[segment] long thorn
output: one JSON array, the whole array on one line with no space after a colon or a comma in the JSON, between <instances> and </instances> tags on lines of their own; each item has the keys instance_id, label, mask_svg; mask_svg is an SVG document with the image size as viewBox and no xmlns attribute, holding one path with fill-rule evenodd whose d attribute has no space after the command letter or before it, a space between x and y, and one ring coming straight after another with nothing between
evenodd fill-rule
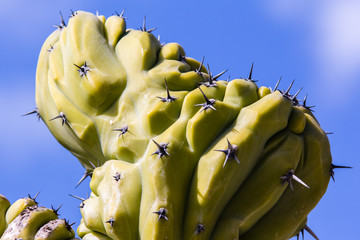
<instances>
[{"instance_id":1,"label":"long thorn","mask_svg":"<svg viewBox=\"0 0 360 240\"><path fill-rule=\"evenodd\" d=\"M210 102L206 95L205 94L201 89L202 88L198 87L204 97L206 102L209 103Z\"/></svg>"},{"instance_id":2,"label":"long thorn","mask_svg":"<svg viewBox=\"0 0 360 240\"><path fill-rule=\"evenodd\" d=\"M125 11L125 9L123 9L123 10L119 16L119 17L124 18L123 16Z\"/></svg>"},{"instance_id":3,"label":"long thorn","mask_svg":"<svg viewBox=\"0 0 360 240\"><path fill-rule=\"evenodd\" d=\"M334 182L335 182L335 174L334 169L339 168L345 168L349 169L353 167L347 166L343 166L331 164L330 171L330 175Z\"/></svg>"},{"instance_id":4,"label":"long thorn","mask_svg":"<svg viewBox=\"0 0 360 240\"><path fill-rule=\"evenodd\" d=\"M252 80L252 75L253 71L254 61L251 66L251 67L248 79L251 80Z\"/></svg>"},{"instance_id":5,"label":"long thorn","mask_svg":"<svg viewBox=\"0 0 360 240\"><path fill-rule=\"evenodd\" d=\"M303 87L302 87L294 94L293 98L294 100L301 91Z\"/></svg>"},{"instance_id":6,"label":"long thorn","mask_svg":"<svg viewBox=\"0 0 360 240\"><path fill-rule=\"evenodd\" d=\"M202 75L202 71L201 71L203 64L205 56L204 58L204 55L198 69L197 68L196 73L199 73L197 74Z\"/></svg>"},{"instance_id":7,"label":"long thorn","mask_svg":"<svg viewBox=\"0 0 360 240\"><path fill-rule=\"evenodd\" d=\"M33 200L35 201L38 196L40 192L39 190L34 197Z\"/></svg>"},{"instance_id":8,"label":"long thorn","mask_svg":"<svg viewBox=\"0 0 360 240\"><path fill-rule=\"evenodd\" d=\"M213 80L217 80L220 76L227 72L229 69L227 69L221 72L215 76L214 75Z\"/></svg>"},{"instance_id":9,"label":"long thorn","mask_svg":"<svg viewBox=\"0 0 360 240\"><path fill-rule=\"evenodd\" d=\"M81 201L85 201L86 199L80 197L70 194L68 194L68 195L77 199Z\"/></svg>"},{"instance_id":10,"label":"long thorn","mask_svg":"<svg viewBox=\"0 0 360 240\"><path fill-rule=\"evenodd\" d=\"M146 16L144 16L143 21L143 31L147 32L146 31Z\"/></svg>"},{"instance_id":11,"label":"long thorn","mask_svg":"<svg viewBox=\"0 0 360 240\"><path fill-rule=\"evenodd\" d=\"M295 80L295 78L291 83L287 90L284 94L284 95L288 95L290 91L291 87L292 87Z\"/></svg>"},{"instance_id":12,"label":"long thorn","mask_svg":"<svg viewBox=\"0 0 360 240\"><path fill-rule=\"evenodd\" d=\"M305 224L304 228L309 234L317 240L319 240L319 239L315 233L306 225Z\"/></svg>"},{"instance_id":13,"label":"long thorn","mask_svg":"<svg viewBox=\"0 0 360 240\"><path fill-rule=\"evenodd\" d=\"M91 172L87 170L83 175L79 181L78 182L76 186L75 185L75 189L88 177L92 175L92 172Z\"/></svg>"},{"instance_id":14,"label":"long thorn","mask_svg":"<svg viewBox=\"0 0 360 240\"><path fill-rule=\"evenodd\" d=\"M277 89L279 85L282 78L282 75L277 82L274 88L273 92L275 92Z\"/></svg>"},{"instance_id":15,"label":"long thorn","mask_svg":"<svg viewBox=\"0 0 360 240\"><path fill-rule=\"evenodd\" d=\"M307 188L311 188L306 184L300 179L295 175L293 175L293 179Z\"/></svg>"}]
</instances>

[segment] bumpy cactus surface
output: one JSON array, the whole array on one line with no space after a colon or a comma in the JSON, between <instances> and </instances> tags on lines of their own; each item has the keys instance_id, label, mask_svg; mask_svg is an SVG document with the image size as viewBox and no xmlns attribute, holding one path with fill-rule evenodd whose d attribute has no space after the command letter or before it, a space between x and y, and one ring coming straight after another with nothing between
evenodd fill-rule
<instances>
[{"instance_id":1,"label":"bumpy cactus surface","mask_svg":"<svg viewBox=\"0 0 360 240\"><path fill-rule=\"evenodd\" d=\"M290 87L286 90L271 89L266 87L258 88L252 78L252 71L247 79L236 79L229 81L218 80L223 72L215 76L198 61L186 56L182 47L177 43L161 44L145 25L138 30L126 29L125 17L118 15L107 18L80 11L72 15L67 26L64 22L48 37L41 51L37 68L36 93L37 112L60 143L72 152L86 169L86 176L92 176L90 185L92 192L91 197L81 203L82 220L78 230L78 235L84 239L185 239L288 239L305 229L312 232L306 225L307 216L325 193L333 169L328 138L305 101L299 101L296 94L290 94Z\"/></svg>"},{"instance_id":2,"label":"bumpy cactus surface","mask_svg":"<svg viewBox=\"0 0 360 240\"><path fill-rule=\"evenodd\" d=\"M11 204L4 196L0 195L0 239L5 240L74 240L75 234L72 228L72 225L67 220L58 218L58 213L59 209L51 209L39 206L35 199L36 197L33 198L29 197L22 198Z\"/></svg>"}]
</instances>

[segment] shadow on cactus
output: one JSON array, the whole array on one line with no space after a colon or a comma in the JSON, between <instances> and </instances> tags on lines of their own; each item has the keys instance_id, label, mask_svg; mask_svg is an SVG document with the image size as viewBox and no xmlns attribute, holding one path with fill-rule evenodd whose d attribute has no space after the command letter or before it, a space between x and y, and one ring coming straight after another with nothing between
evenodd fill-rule
<instances>
[{"instance_id":1,"label":"shadow on cactus","mask_svg":"<svg viewBox=\"0 0 360 240\"><path fill-rule=\"evenodd\" d=\"M248 79L218 80L224 72L214 76L203 63L186 56L184 49L177 43L162 44L144 24L139 30L127 29L125 19L122 14L109 17L97 16L86 12L78 11L72 15L67 26L64 21L46 40L41 51L38 63L36 85L37 111L57 140L77 157L86 170L85 176L92 176L90 186L93 194L81 204L82 219L77 235L86 239L288 239L306 230L317 238L306 224L307 215L314 208L325 192L333 170L328 138L313 115L311 108L297 98L298 92L292 95L290 87L286 90L258 87L252 77L252 67Z\"/></svg>"}]
</instances>

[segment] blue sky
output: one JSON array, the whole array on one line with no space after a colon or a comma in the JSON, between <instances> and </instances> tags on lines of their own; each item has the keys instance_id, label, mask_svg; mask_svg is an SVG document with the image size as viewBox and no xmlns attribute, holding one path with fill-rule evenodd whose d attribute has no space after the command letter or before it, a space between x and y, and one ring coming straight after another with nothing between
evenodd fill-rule
<instances>
[{"instance_id":1,"label":"blue sky","mask_svg":"<svg viewBox=\"0 0 360 240\"><path fill-rule=\"evenodd\" d=\"M83 173L83 169L76 159L55 140L42 122L31 116L25 117L20 116L35 108L35 74L38 54L45 39L54 30L53 25L60 23L59 10L66 18L71 15L70 10L84 10L108 16L126 9L127 24L129 28L140 28L145 15L149 27L159 27L153 34L161 36L162 41L177 42L183 46L187 55L199 60L205 55L205 62L210 64L212 72L216 73L228 68L232 78L247 76L252 62L254 62L254 78L259 80L258 85L274 86L279 77L282 76L281 88L286 88L295 78L294 90L303 87L300 98L307 93L310 105L315 105L315 114L325 131L335 133L329 136L332 149L333 162L338 165L347 165L355 167L351 170L341 169L335 172L336 183L331 181L327 192L315 210L310 214L308 224L321 239L353 239L358 237L358 225L360 189L359 170L360 143L358 93L360 82L360 2L353 0L334 1L310 0L216 1L162 1L158 0L146 1L69 1L38 1L13 0L0 2L0 51L2 59L0 66L0 107L1 111L0 124L0 193L8 197L11 202L28 194L34 195L41 190L38 201L46 207L63 205L60 215L79 225L81 216L78 209L79 201L68 196L71 193L85 198L89 192L88 180L76 189L74 188Z\"/></svg>"}]
</instances>

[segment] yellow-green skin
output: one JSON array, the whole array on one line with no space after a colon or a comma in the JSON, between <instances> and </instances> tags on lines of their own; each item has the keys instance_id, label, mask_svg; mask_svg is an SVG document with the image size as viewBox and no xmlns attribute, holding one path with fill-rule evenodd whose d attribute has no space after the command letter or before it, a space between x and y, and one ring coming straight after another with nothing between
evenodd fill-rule
<instances>
[{"instance_id":1,"label":"yellow-green skin","mask_svg":"<svg viewBox=\"0 0 360 240\"><path fill-rule=\"evenodd\" d=\"M7 227L6 214L7 211L11 204L10 203L6 197L0 194L0 236L1 236Z\"/></svg>"},{"instance_id":2,"label":"yellow-green skin","mask_svg":"<svg viewBox=\"0 0 360 240\"><path fill-rule=\"evenodd\" d=\"M37 205L34 199L33 199L29 197L27 197L19 199L12 204L11 205L7 211L6 214L6 220L7 224L9 224L24 210L28 207Z\"/></svg>"},{"instance_id":3,"label":"yellow-green skin","mask_svg":"<svg viewBox=\"0 0 360 240\"><path fill-rule=\"evenodd\" d=\"M63 219L58 219L58 216L55 210L37 206L35 200L29 197L19 199L11 205L9 201L4 196L0 195L0 240L12 240L16 239L29 240L74 240L75 234L71 226Z\"/></svg>"},{"instance_id":4,"label":"yellow-green skin","mask_svg":"<svg viewBox=\"0 0 360 240\"><path fill-rule=\"evenodd\" d=\"M172 59L177 55L184 54L182 48L176 44L170 44L160 49L161 45L157 39L150 33L134 30L125 30L126 24L122 17L113 16L106 20L89 13L79 11L74 17L70 18L68 27L57 30L50 35L44 44L39 57L36 81L36 101L39 113L42 118L58 141L71 151L80 161L87 170L103 164L106 160L119 159L130 162L137 162L144 153L147 145L151 139L163 131L177 119L180 113L182 100L188 91L196 88L196 82L202 82L204 78L192 70L201 64L196 61L183 62ZM156 96L165 97L166 93L164 82L165 77L173 96L179 97L174 103L163 103ZM121 128L126 124L132 134L126 134L123 139L113 129ZM85 76L81 77L76 66L81 66L86 62L90 69ZM63 112L68 122L62 126L62 119L49 120Z\"/></svg>"},{"instance_id":5,"label":"yellow-green skin","mask_svg":"<svg viewBox=\"0 0 360 240\"><path fill-rule=\"evenodd\" d=\"M39 114L58 141L73 153L92 176L90 185L92 192L91 197L81 204L82 220L77 234L84 239L220 239L224 236L233 239L258 239L272 231L272 240L289 239L324 193L330 176L331 158L327 142L313 133L314 123L304 109L283 92L273 91L266 87L259 87L250 79L235 79L229 82L217 81L211 86L211 77L200 62L186 56L182 47L177 43L162 44L148 31L126 29L125 19L120 16L105 17L79 11L70 18L68 25L57 30L46 40L39 56L36 84L36 101ZM281 185L281 179L292 168L300 179L310 185L310 190L294 183L294 190L308 196L305 206L297 199L293 199L288 184ZM285 215L289 198L296 213L299 207L305 209L288 224L270 225L274 218ZM308 174L302 167L308 158L315 158L314 170ZM226 159L225 151L230 145L235 149L230 159ZM323 182L315 182L316 174L321 175ZM205 95L211 105L204 105ZM314 142L319 143L315 148L309 145ZM325 165L319 168L319 158ZM167 85L171 99L167 99Z\"/></svg>"},{"instance_id":6,"label":"yellow-green skin","mask_svg":"<svg viewBox=\"0 0 360 240\"><path fill-rule=\"evenodd\" d=\"M50 221L41 227L37 232L34 238L34 240L63 240L72 239L76 236L72 228L67 226L68 223L63 219L56 219L51 221Z\"/></svg>"},{"instance_id":7,"label":"yellow-green skin","mask_svg":"<svg viewBox=\"0 0 360 240\"><path fill-rule=\"evenodd\" d=\"M279 199L287 187L288 183L283 185L279 183L279 176L286 175L290 169L296 169L301 157L304 145L302 136L296 135L287 130L283 132L285 139L272 151L259 160L259 166L246 180L242 186L238 190L221 214L214 232L212 239L238 239L238 236L247 231L273 207Z\"/></svg>"},{"instance_id":8,"label":"yellow-green skin","mask_svg":"<svg viewBox=\"0 0 360 240\"><path fill-rule=\"evenodd\" d=\"M10 223L7 229L1 238L1 240L12 240L18 238L25 240L33 240L38 230L44 225L48 222L57 218L57 215L51 210L46 208L33 206L26 209Z\"/></svg>"},{"instance_id":9,"label":"yellow-green skin","mask_svg":"<svg viewBox=\"0 0 360 240\"><path fill-rule=\"evenodd\" d=\"M303 156L295 172L297 176L310 186L310 189L305 188L299 184L294 185L294 191L288 188L286 190L274 207L253 227L238 239L244 240L251 239L286 239L291 237L299 225L316 205L326 191L330 178L331 159L329 142L325 132L321 129L316 120L306 113L306 126L303 134L304 140L304 149Z\"/></svg>"}]
</instances>

